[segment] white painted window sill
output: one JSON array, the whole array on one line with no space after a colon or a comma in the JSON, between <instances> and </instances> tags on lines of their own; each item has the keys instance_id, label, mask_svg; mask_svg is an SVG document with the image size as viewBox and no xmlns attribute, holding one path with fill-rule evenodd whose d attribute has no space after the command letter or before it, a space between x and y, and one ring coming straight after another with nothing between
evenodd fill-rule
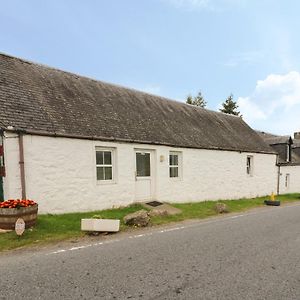
<instances>
[{"instance_id":1,"label":"white painted window sill","mask_svg":"<svg viewBox=\"0 0 300 300\"><path fill-rule=\"evenodd\" d=\"M169 177L170 181L179 182L177 181L182 181L182 178L178 177Z\"/></svg>"},{"instance_id":2,"label":"white painted window sill","mask_svg":"<svg viewBox=\"0 0 300 300\"><path fill-rule=\"evenodd\" d=\"M102 180L104 181L97 180L96 184L99 185L113 185L117 183L116 181L110 181Z\"/></svg>"}]
</instances>

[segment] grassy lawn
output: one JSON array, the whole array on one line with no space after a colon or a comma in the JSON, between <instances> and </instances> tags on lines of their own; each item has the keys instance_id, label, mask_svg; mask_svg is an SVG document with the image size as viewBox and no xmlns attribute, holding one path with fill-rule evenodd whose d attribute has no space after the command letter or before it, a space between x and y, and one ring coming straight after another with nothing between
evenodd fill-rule
<instances>
[{"instance_id":1,"label":"grassy lawn","mask_svg":"<svg viewBox=\"0 0 300 300\"><path fill-rule=\"evenodd\" d=\"M217 214L214 208L216 201L206 201L202 202L194 203L172 204L172 205L182 210L182 213L178 215L162 217L154 217L151 219L152 223L159 225L160 224L166 224L166 223L182 221L188 219L201 219L217 215ZM269 199L269 197L257 197L259 198L246 199L217 201L217 202L226 203L229 209L229 212L239 212L256 207L265 206L263 201ZM288 194L284 195L276 196L276 200L279 200L283 203L287 202L300 201L300 196L299 192L294 194Z\"/></svg>"},{"instance_id":2,"label":"grassy lawn","mask_svg":"<svg viewBox=\"0 0 300 300\"><path fill-rule=\"evenodd\" d=\"M123 231L129 228L122 221L123 217L128 214L136 211L142 209L141 205L136 204L124 208L90 212L82 213L73 213L57 215L39 215L37 224L35 228L25 231L22 237L16 236L15 232L0 234L0 251L13 249L29 245L39 245L52 242L56 242L68 239L81 237L85 235L80 229L80 220L83 218L90 218L96 215L101 215L102 218L121 219L121 230ZM153 217L151 221L153 225L156 225L196 218L201 219L212 216L217 215L214 209L215 201L206 201L205 202L178 204L172 205L182 210L181 214L173 216L159 217ZM219 201L228 205L230 212L237 212L264 205L263 201L269 197L259 197L261 198L233 200ZM285 202L300 201L300 194L287 194L276 197L276 200L280 200L284 203Z\"/></svg>"},{"instance_id":3,"label":"grassy lawn","mask_svg":"<svg viewBox=\"0 0 300 300\"><path fill-rule=\"evenodd\" d=\"M123 219L124 216L130 213L134 212L143 208L141 205L133 205L131 206L119 209L114 209L81 213L74 213L51 215L53 214L41 215L38 216L37 225L33 228L25 231L21 238L18 237L15 232L0 234L0 251L12 249L28 245L33 245L42 244L80 237L86 234L80 230L81 223L81 219L86 218L91 218L95 215L101 215L102 218L115 219ZM121 221L121 230L124 230L126 226Z\"/></svg>"}]
</instances>

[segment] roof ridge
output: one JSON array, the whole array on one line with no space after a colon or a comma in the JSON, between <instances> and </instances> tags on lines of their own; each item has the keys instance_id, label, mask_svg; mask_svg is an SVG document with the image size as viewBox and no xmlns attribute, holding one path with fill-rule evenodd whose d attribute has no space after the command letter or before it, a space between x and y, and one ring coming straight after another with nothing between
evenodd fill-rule
<instances>
[{"instance_id":1,"label":"roof ridge","mask_svg":"<svg viewBox=\"0 0 300 300\"><path fill-rule=\"evenodd\" d=\"M288 135L280 135L265 131L258 130L254 130L258 133L272 135L274 137L291 137L291 135L286 134Z\"/></svg>"},{"instance_id":2,"label":"roof ridge","mask_svg":"<svg viewBox=\"0 0 300 300\"><path fill-rule=\"evenodd\" d=\"M6 127L10 125L23 130L60 135L64 135L81 138L88 137L100 137L104 140L125 141L139 141L139 143L166 145L177 147L216 149L268 153L275 153L253 130L244 120L240 117L206 109L156 95L114 84L108 83L73 73L4 54L0 54L0 77L7 80L0 80L0 117ZM8 114L5 107L11 107ZM8 73L14 75L6 77Z\"/></svg>"},{"instance_id":3,"label":"roof ridge","mask_svg":"<svg viewBox=\"0 0 300 300\"><path fill-rule=\"evenodd\" d=\"M216 111L211 109L201 107L189 104L182 101L175 100L164 96L154 94L133 88L125 86L123 86L120 84L107 82L107 81L97 79L84 75L77 73L50 66L49 65L33 61L22 58L8 54L4 53L0 51L0 56L5 56L12 59L15 59L24 63L37 66L48 69L60 72L62 72L73 77L83 78L97 83L100 83L119 88L151 96L154 96L162 100L167 101L178 104L184 106L192 107L196 109L199 109L208 111L217 114L225 115L229 117L235 117L240 118L240 116L235 115L231 114L227 114L220 111Z\"/></svg>"}]
</instances>

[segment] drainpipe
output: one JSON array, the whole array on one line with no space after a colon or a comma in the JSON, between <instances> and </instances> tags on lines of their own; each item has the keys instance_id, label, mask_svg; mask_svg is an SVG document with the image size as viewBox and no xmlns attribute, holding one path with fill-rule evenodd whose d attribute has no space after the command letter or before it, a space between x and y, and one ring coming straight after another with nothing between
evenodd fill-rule
<instances>
[{"instance_id":1,"label":"drainpipe","mask_svg":"<svg viewBox=\"0 0 300 300\"><path fill-rule=\"evenodd\" d=\"M277 187L277 195L279 195L280 191L280 165L278 165L278 172Z\"/></svg>"},{"instance_id":2,"label":"drainpipe","mask_svg":"<svg viewBox=\"0 0 300 300\"><path fill-rule=\"evenodd\" d=\"M23 134L21 133L20 132L18 137L19 143L19 155L20 173L21 183L22 199L26 199L26 188L25 175L24 158L24 151Z\"/></svg>"},{"instance_id":3,"label":"drainpipe","mask_svg":"<svg viewBox=\"0 0 300 300\"><path fill-rule=\"evenodd\" d=\"M4 201L3 181L3 177L5 176L4 157L3 140L3 132L0 128L0 202Z\"/></svg>"}]
</instances>

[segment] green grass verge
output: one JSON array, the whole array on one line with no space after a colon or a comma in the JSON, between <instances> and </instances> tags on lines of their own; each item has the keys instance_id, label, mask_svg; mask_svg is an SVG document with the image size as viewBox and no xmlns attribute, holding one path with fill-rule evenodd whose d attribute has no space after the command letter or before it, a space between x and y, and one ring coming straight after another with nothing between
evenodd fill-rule
<instances>
[{"instance_id":1,"label":"green grass verge","mask_svg":"<svg viewBox=\"0 0 300 300\"><path fill-rule=\"evenodd\" d=\"M8 250L30 245L41 245L46 243L62 241L68 239L81 237L85 235L80 229L80 220L83 218L90 218L97 214L104 218L117 219L121 219L121 230L125 231L128 227L123 224L122 220L125 215L136 211L142 209L141 205L136 204L124 208L82 213L72 213L56 215L39 215L36 227L30 230L26 230L23 236L19 238L14 232L0 234L0 251ZM153 217L150 221L155 225L163 224L191 219L201 219L212 216L217 215L214 209L216 201L206 201L195 203L174 204L172 205L182 210L182 213L174 216L158 217ZM263 201L269 197L260 197L260 198L233 200L218 201L228 205L230 212L237 212L264 205ZM285 202L300 201L300 194L287 194L276 197L276 199Z\"/></svg>"},{"instance_id":2,"label":"green grass verge","mask_svg":"<svg viewBox=\"0 0 300 300\"><path fill-rule=\"evenodd\" d=\"M256 207L265 206L263 201L269 199L269 197L259 197L257 198L248 199L230 200L210 201L206 201L202 202L192 203L172 204L173 206L178 208L182 210L182 213L177 215L172 216L160 217L154 217L151 219L152 223L159 225L160 224L166 224L166 223L182 221L188 219L201 219L217 215L216 211L214 209L216 202L226 203L229 209L229 212L239 212ZM276 200L280 200L282 203L287 202L300 201L300 196L299 192L294 194L288 194L276 196Z\"/></svg>"},{"instance_id":3,"label":"green grass verge","mask_svg":"<svg viewBox=\"0 0 300 300\"><path fill-rule=\"evenodd\" d=\"M124 216L135 211L142 209L142 205L132 205L127 207L118 209L113 209L81 213L51 214L39 215L36 226L32 229L26 230L22 236L18 237L15 232L0 234L0 251L13 249L29 245L40 245L51 242L56 242L68 239L81 237L86 234L80 230L81 223L81 219L86 218L91 218L95 215L101 215L101 217L109 219L123 219ZM126 227L121 220L121 231Z\"/></svg>"}]
</instances>

